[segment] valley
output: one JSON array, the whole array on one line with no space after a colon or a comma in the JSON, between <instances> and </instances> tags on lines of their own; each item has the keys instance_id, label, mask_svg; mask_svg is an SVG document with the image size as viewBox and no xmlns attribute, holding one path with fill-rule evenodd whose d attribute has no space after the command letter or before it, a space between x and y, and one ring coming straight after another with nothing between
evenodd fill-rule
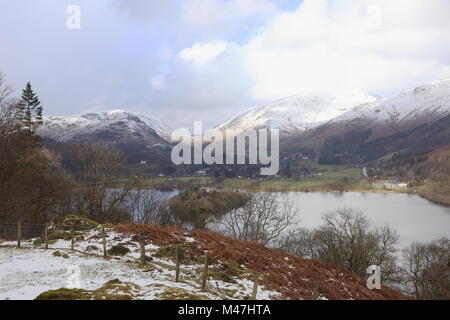
<instances>
[{"instance_id":1,"label":"valley","mask_svg":"<svg viewBox=\"0 0 450 320\"><path fill-rule=\"evenodd\" d=\"M192 179L194 185L203 185L205 181L198 183L198 175L212 177L205 186L221 188L241 188L259 190L296 191L355 191L372 192L371 184L376 180L393 179L409 184L413 189L405 192L416 192L432 200L448 204L446 188L435 187L449 175L446 168L438 174L432 173L433 161L424 161L450 144L450 78L426 84L389 99L378 100L368 95L354 92L341 92L298 95L279 100L269 104L252 108L232 117L213 129L218 132L229 130L280 129L280 169L277 176L266 178L259 175L261 165L174 165L171 160L171 152L174 142L170 141L171 128L157 118L120 110L116 111L86 114L79 117L47 117L38 132L42 136L47 147L62 154L63 158L71 158L66 152L72 144L101 141L116 147L125 154L128 164L128 174L149 180L149 185L162 184L169 188L175 188ZM367 167L369 175L366 180L361 174L362 167Z\"/></svg>"},{"instance_id":2,"label":"valley","mask_svg":"<svg viewBox=\"0 0 450 320\"><path fill-rule=\"evenodd\" d=\"M413 258L406 254L415 250L417 241L431 250L436 246L443 251L448 246L449 209L439 204L450 204L450 80L434 82L394 98L379 101L367 95L351 94L299 95L254 108L225 122L212 130L218 132L231 129L277 129L281 131L279 149L270 156L279 154L279 171L273 176L263 176L260 172L262 164L174 163L171 152L177 141L170 141L171 129L156 118L121 110L91 113L75 117L45 117L35 133L32 130L25 134L17 127L12 127L4 142L9 152L5 161L18 161L18 171L5 176L4 203L11 203L11 209L5 210L2 227L3 238L11 237L11 227L22 229L10 222L20 217L39 230L51 220L67 228L66 217L97 222L124 236L131 231L134 255L138 255L136 228L151 228L148 245L153 245L161 233L170 239L161 244L172 254L174 251L174 233L182 232L190 244L196 236L209 238L208 243L218 237L222 247L215 254L220 257L226 242L245 251L239 261L247 261L252 255L248 252L257 242L271 259L281 251L317 264L327 263L334 267L346 268L363 279L366 275L367 266L375 263L383 266L387 286L419 296L407 283L412 271L402 266ZM137 278L126 278L121 270L124 266L102 263L102 267L111 268L129 283L123 289L120 279L104 279L81 291L71 292L48 285L53 279L42 270L39 272L50 278L38 289L52 289L38 298L46 299L59 294L74 294L73 299L108 299L119 298L111 295L110 287L121 287L121 289L128 290L130 285L136 289L132 296L122 295L119 297L134 299L184 299L192 296L183 291L182 296L178 296L179 287L170 281L170 277L151 277L171 287L163 292L151 288L151 282L144 282L144 288L139 280L146 277L139 272ZM271 293L280 293L282 297L308 298L297 293L308 287L303 282L292 291L283 285L284 281L266 282L262 295L267 298L273 298ZM355 232L362 238L357 247L344 235ZM250 266L259 272L264 268L256 256ZM30 299L38 294L35 289L21 290ZM7 241L7 258L18 254ZM194 294L195 298L215 299L223 296ZM14 116L12 110L18 106L5 107L5 117ZM94 241L99 239L102 228L96 227L96 235L88 239ZM20 152L33 152L35 157L17 157ZM337 247L329 239L339 238L343 245ZM352 296L324 295L323 298L347 298ZM24 202L23 185L31 189L25 193L30 198ZM41 255L30 252L30 259L41 260ZM197 284L194 280L188 290L198 292ZM248 285L238 299L248 296ZM230 251L226 261L235 256L235 251ZM331 231L337 222L342 230ZM439 256L440 267L446 258ZM21 180L16 180L14 174L21 174ZM58 255L73 257L67 253L56 253ZM73 259L83 261L81 254ZM14 142L23 139L23 146ZM41 243L43 241L33 238L32 242ZM33 210L24 207L31 203ZM11 122L3 122L6 129Z\"/></svg>"},{"instance_id":3,"label":"valley","mask_svg":"<svg viewBox=\"0 0 450 320\"><path fill-rule=\"evenodd\" d=\"M353 167L329 165L315 165L316 173L308 174L298 178L288 178L284 177L270 178L232 177L196 176L166 177L143 178L142 182L146 186L163 190L184 188L189 186L222 189L242 189L254 191L277 191L322 192L326 191L335 192L350 191L373 192L390 192L387 190L374 190L369 182L362 178L361 169ZM400 191L405 192L405 190Z\"/></svg>"},{"instance_id":4,"label":"valley","mask_svg":"<svg viewBox=\"0 0 450 320\"><path fill-rule=\"evenodd\" d=\"M0 300L145 300L141 307L169 318L216 319L232 316L281 319L281 311L296 312L309 305L317 317L325 310L337 315L338 302L323 308L328 300L450 300L450 18L450 1L259 0L184 0L152 1L140 0L60 1L0 1L1 48L0 53ZM343 315L364 316L371 308L363 306L361 311L343 304ZM413 301L402 309L414 312ZM108 309L120 308L119 303L111 302ZM324 300L305 304L297 300Z\"/></svg>"}]
</instances>

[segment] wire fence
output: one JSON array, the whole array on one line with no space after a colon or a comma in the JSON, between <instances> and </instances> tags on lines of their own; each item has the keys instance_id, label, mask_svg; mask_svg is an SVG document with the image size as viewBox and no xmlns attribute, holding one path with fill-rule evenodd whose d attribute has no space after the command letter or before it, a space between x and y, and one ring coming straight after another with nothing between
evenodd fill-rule
<instances>
[{"instance_id":1,"label":"wire fence","mask_svg":"<svg viewBox=\"0 0 450 320\"><path fill-rule=\"evenodd\" d=\"M46 224L21 223L4 223L0 225L0 240L10 241L21 240L27 240L42 237L45 235L46 229Z\"/></svg>"},{"instance_id":2,"label":"wire fence","mask_svg":"<svg viewBox=\"0 0 450 320\"><path fill-rule=\"evenodd\" d=\"M0 223L0 246L5 247L17 246L19 248L23 246L28 248L31 247L48 249L56 244L60 240L64 240L69 241L71 250L75 250L77 246L77 242L81 235L82 226L78 225L76 222L64 224L47 223L43 224L16 222L18 223ZM101 239L103 239L104 254L106 257L106 234L104 225L97 236Z\"/></svg>"},{"instance_id":3,"label":"wire fence","mask_svg":"<svg viewBox=\"0 0 450 320\"><path fill-rule=\"evenodd\" d=\"M56 226L50 223L42 224L24 223L20 222L16 223L0 223L0 246L10 248L8 247L42 248L49 249L49 240L53 239L59 239L60 233L69 231L70 236L67 240L71 241L70 249L79 253L99 256L99 254L94 254L80 251L76 249L75 245L76 239L75 224L68 226ZM209 277L209 268L212 260L210 256L206 253L203 266L200 271L201 273L201 290L205 292L208 291L207 284ZM139 252L139 262L141 266L145 266L148 262L148 257L146 254L146 245L144 232L138 232ZM177 244L175 258L175 282L180 282L181 275L180 270L184 255L183 250ZM103 258L108 259L110 254L107 248L107 232L103 225L98 234L98 241L103 245ZM256 300L258 288L259 275L254 273L254 284L251 299ZM36 241L30 242L33 238L39 240L36 244ZM58 249L51 246L53 250ZM4 241L8 242L2 245ZM220 293L218 286L217 291ZM12 245L10 242L14 242Z\"/></svg>"}]
</instances>

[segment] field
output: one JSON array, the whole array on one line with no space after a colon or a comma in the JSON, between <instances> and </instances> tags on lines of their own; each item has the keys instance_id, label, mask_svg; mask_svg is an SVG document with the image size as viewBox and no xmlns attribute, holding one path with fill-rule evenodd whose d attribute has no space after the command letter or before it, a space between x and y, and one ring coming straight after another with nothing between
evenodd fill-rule
<instances>
[{"instance_id":1,"label":"field","mask_svg":"<svg viewBox=\"0 0 450 320\"><path fill-rule=\"evenodd\" d=\"M176 189L180 189L188 187L205 187L221 189L237 189L271 191L300 191L304 192L325 191L348 191L375 192L367 181L362 178L361 169L356 167L324 165L316 165L312 168L314 173L310 175L291 179L278 177L274 178L259 179L255 178L228 178L220 179L212 177L161 177L141 179L141 184L147 188L156 188L164 190Z\"/></svg>"},{"instance_id":2,"label":"field","mask_svg":"<svg viewBox=\"0 0 450 320\"><path fill-rule=\"evenodd\" d=\"M270 179L266 180L246 179L225 179L220 185L221 187L228 188L238 188L256 190L291 191L313 191L318 189L337 190L343 187L360 181L361 170L358 168L351 168L339 166L318 166L318 173L311 176L294 179Z\"/></svg>"},{"instance_id":3,"label":"field","mask_svg":"<svg viewBox=\"0 0 450 320\"><path fill-rule=\"evenodd\" d=\"M141 178L138 188L145 188L165 190L182 189L190 187L196 187L233 190L238 189L254 191L295 192L359 192L382 193L410 193L412 189L404 189L393 191L388 190L374 189L371 183L362 176L362 169L357 167L332 165L316 165L310 166L314 173L310 175L290 179L282 177L254 178L217 178L208 176L166 177ZM122 179L123 185L130 180Z\"/></svg>"}]
</instances>

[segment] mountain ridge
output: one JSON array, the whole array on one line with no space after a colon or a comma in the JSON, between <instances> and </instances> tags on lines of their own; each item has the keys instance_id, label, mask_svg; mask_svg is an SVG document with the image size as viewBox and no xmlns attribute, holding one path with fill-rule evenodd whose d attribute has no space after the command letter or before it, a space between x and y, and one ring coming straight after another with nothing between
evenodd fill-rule
<instances>
[{"instance_id":1,"label":"mountain ridge","mask_svg":"<svg viewBox=\"0 0 450 320\"><path fill-rule=\"evenodd\" d=\"M276 100L267 104L250 108L232 117L223 123L215 127L214 130L244 130L263 128L279 129L284 132L304 131L315 127L335 117L340 115L358 105L365 102L372 102L377 99L365 93L346 91L337 91L335 92L320 92L304 94L300 94Z\"/></svg>"},{"instance_id":2,"label":"mountain ridge","mask_svg":"<svg viewBox=\"0 0 450 320\"><path fill-rule=\"evenodd\" d=\"M367 94L347 91L330 92L326 93L322 92L296 95L274 101L261 106L255 106L233 116L221 124L215 127L215 130L236 129L248 130L267 127L280 130L286 133L297 133L314 129L323 125L342 122L347 122L362 119L397 124L401 122L420 122L420 116L427 115L426 120L437 120L450 114L450 78L436 80L400 94L391 98L377 99Z\"/></svg>"},{"instance_id":3,"label":"mountain ridge","mask_svg":"<svg viewBox=\"0 0 450 320\"><path fill-rule=\"evenodd\" d=\"M73 117L45 117L43 126L39 128L37 133L43 137L52 139L61 142L70 142L89 135L94 135L106 130L123 130L128 129L130 135L146 132L149 136L153 136L155 141L161 138L167 142L170 138L171 128L157 118L144 115L137 113L121 110L114 110L95 113L89 113Z\"/></svg>"},{"instance_id":4,"label":"mountain ridge","mask_svg":"<svg viewBox=\"0 0 450 320\"><path fill-rule=\"evenodd\" d=\"M281 130L281 153L307 153L310 158L323 158L325 162L334 164L353 163L363 163L396 152L405 152L412 155L424 152L429 152L450 142L450 78L428 83L390 98L378 100L364 93L346 92L301 94L277 100L268 104L248 109L232 117L212 130L223 131L227 129L236 130L243 130L265 128L276 128ZM156 118L126 111L116 110L107 112L91 113L76 117L49 117L44 119L44 125L37 131L42 137L65 143L99 141L110 142L117 146L136 162L154 159L169 160L171 147L169 127Z\"/></svg>"}]
</instances>

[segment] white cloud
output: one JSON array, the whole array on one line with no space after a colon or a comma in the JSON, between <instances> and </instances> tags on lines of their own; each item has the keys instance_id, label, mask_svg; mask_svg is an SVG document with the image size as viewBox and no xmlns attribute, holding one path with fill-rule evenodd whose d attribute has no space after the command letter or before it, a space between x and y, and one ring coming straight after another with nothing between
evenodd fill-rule
<instances>
[{"instance_id":1,"label":"white cloud","mask_svg":"<svg viewBox=\"0 0 450 320\"><path fill-rule=\"evenodd\" d=\"M259 34L241 48L241 57L254 82L252 90L255 98L273 99L304 91L340 89L359 89L376 94L389 95L425 81L450 75L445 73L450 65L450 22L442 12L450 12L450 2L437 0L433 1L421 0L396 1L380 0L363 1L342 0L331 2L324 0L306 0L295 11L280 14Z\"/></svg>"},{"instance_id":2,"label":"white cloud","mask_svg":"<svg viewBox=\"0 0 450 320\"><path fill-rule=\"evenodd\" d=\"M199 28L212 30L219 32L224 29L230 31L232 31L239 28L239 22L249 21L247 19L264 19L274 14L277 10L274 2L267 0L229 0L225 1L221 0L183 0L181 15L182 22L187 25L194 26Z\"/></svg>"},{"instance_id":3,"label":"white cloud","mask_svg":"<svg viewBox=\"0 0 450 320\"><path fill-rule=\"evenodd\" d=\"M203 64L210 61L214 60L216 58L226 50L228 46L228 43L224 41L215 41L217 42L203 44L195 43L192 47L186 48L179 52L179 56L183 59L187 61L192 61L198 64Z\"/></svg>"},{"instance_id":4,"label":"white cloud","mask_svg":"<svg viewBox=\"0 0 450 320\"><path fill-rule=\"evenodd\" d=\"M210 40L211 38L224 37L239 32L246 32L252 29L254 25L263 23L266 19L280 11L277 6L279 0L169 0L159 1L137 0L111 0L114 5L122 12L126 14L131 18L149 26L157 33L163 29L177 35L183 39Z\"/></svg>"},{"instance_id":5,"label":"white cloud","mask_svg":"<svg viewBox=\"0 0 450 320\"><path fill-rule=\"evenodd\" d=\"M264 102L303 92L344 90L361 91L380 96L390 96L432 80L450 76L450 22L442 12L449 12L450 2L438 0L410 0L406 1L372 0L362 0L357 2L350 0L305 0L295 11L278 13L243 45L223 41L195 43L178 54L181 61L176 63L167 82L173 86L164 94L179 98L183 101L180 109L184 120L207 118L209 124L218 123L231 114L258 102ZM159 102L164 103L166 97L159 96Z\"/></svg>"},{"instance_id":6,"label":"white cloud","mask_svg":"<svg viewBox=\"0 0 450 320\"><path fill-rule=\"evenodd\" d=\"M205 120L209 126L217 124L234 113L255 104L301 92L341 89L359 90L383 96L389 96L429 81L450 76L450 0L306 0L295 10L282 12L279 4L288 0L173 0L158 1L138 0L78 0L82 11L83 30L70 33L65 26L67 4L58 0L0 1L0 30L8 30L1 39L4 50L0 50L0 68L19 91L28 80L32 82L46 107L47 114L75 114L90 108L124 108L163 117L172 127L189 126L195 120ZM20 25L16 21L28 21Z\"/></svg>"}]
</instances>

